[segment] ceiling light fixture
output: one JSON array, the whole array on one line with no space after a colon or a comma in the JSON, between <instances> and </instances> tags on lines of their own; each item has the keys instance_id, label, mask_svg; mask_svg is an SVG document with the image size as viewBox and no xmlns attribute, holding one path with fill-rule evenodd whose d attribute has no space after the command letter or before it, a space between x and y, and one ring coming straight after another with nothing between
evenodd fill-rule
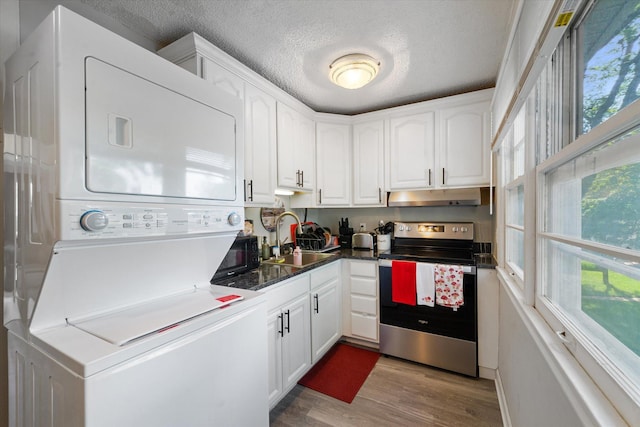
<instances>
[{"instance_id":1,"label":"ceiling light fixture","mask_svg":"<svg viewBox=\"0 0 640 427\"><path fill-rule=\"evenodd\" d=\"M369 56L364 54L349 54L335 60L330 66L330 72L329 74L331 81L337 85L347 89L357 89L362 87L371 82L376 76L380 66L380 62Z\"/></svg>"}]
</instances>

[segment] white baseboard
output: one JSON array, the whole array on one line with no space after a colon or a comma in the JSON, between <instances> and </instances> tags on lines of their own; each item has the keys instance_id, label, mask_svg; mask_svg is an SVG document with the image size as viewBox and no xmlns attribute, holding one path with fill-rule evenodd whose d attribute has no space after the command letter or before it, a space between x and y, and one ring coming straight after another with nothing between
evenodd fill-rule
<instances>
[{"instance_id":1,"label":"white baseboard","mask_svg":"<svg viewBox=\"0 0 640 427\"><path fill-rule=\"evenodd\" d=\"M502 418L504 427L512 427L512 426L508 410L508 407L505 394L499 372L499 370L495 370L495 386Z\"/></svg>"},{"instance_id":2,"label":"white baseboard","mask_svg":"<svg viewBox=\"0 0 640 427\"><path fill-rule=\"evenodd\" d=\"M495 369L479 366L479 371L478 369L479 377L481 378L491 380L495 380L496 376L496 371Z\"/></svg>"}]
</instances>

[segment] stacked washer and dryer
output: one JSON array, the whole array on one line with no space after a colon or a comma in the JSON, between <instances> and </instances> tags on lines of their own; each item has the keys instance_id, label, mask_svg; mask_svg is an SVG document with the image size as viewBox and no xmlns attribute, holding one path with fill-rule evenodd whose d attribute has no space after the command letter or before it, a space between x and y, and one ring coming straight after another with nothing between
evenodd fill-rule
<instances>
[{"instance_id":1,"label":"stacked washer and dryer","mask_svg":"<svg viewBox=\"0 0 640 427\"><path fill-rule=\"evenodd\" d=\"M6 63L4 182L5 247L4 324L8 330L10 426L87 426L268 425L266 305L260 293L212 286L209 282L243 224L243 115L241 102L182 69L62 7L57 7Z\"/></svg>"}]
</instances>

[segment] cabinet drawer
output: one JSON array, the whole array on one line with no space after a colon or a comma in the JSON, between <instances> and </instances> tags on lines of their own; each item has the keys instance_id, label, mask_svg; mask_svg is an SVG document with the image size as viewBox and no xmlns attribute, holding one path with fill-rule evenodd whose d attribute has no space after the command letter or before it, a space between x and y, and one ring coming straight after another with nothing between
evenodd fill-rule
<instances>
[{"instance_id":1,"label":"cabinet drawer","mask_svg":"<svg viewBox=\"0 0 640 427\"><path fill-rule=\"evenodd\" d=\"M371 296L375 297L377 294L377 283L376 279L372 278L352 277L351 280L351 294L359 294Z\"/></svg>"},{"instance_id":2,"label":"cabinet drawer","mask_svg":"<svg viewBox=\"0 0 640 427\"><path fill-rule=\"evenodd\" d=\"M374 317L377 313L377 301L375 297L364 296L358 295L351 295L351 311L356 312L373 315Z\"/></svg>"},{"instance_id":3,"label":"cabinet drawer","mask_svg":"<svg viewBox=\"0 0 640 427\"><path fill-rule=\"evenodd\" d=\"M275 285L274 285L259 291L265 293L267 300L267 308L268 312L280 307L289 301L293 299L308 293L309 291L309 274L304 274Z\"/></svg>"},{"instance_id":4,"label":"cabinet drawer","mask_svg":"<svg viewBox=\"0 0 640 427\"><path fill-rule=\"evenodd\" d=\"M334 261L327 265L310 271L309 274L311 278L311 290L338 277L340 273L339 266L340 262L336 262Z\"/></svg>"},{"instance_id":5,"label":"cabinet drawer","mask_svg":"<svg viewBox=\"0 0 640 427\"><path fill-rule=\"evenodd\" d=\"M350 261L350 272L351 276L361 276L375 278L377 277L377 270L378 266L377 262L373 261L368 262L362 261Z\"/></svg>"},{"instance_id":6,"label":"cabinet drawer","mask_svg":"<svg viewBox=\"0 0 640 427\"><path fill-rule=\"evenodd\" d=\"M356 313L351 313L351 317L352 335L376 341L378 340L378 335L377 318L374 316L363 315Z\"/></svg>"}]
</instances>

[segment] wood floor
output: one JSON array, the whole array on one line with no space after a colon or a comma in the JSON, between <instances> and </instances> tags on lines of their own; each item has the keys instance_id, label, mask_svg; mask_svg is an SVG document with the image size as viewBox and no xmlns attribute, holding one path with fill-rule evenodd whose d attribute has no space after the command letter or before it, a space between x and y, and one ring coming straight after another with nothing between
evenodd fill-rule
<instances>
[{"instance_id":1,"label":"wood floor","mask_svg":"<svg viewBox=\"0 0 640 427\"><path fill-rule=\"evenodd\" d=\"M391 357L381 356L376 365L352 403L348 404L302 386L298 385L270 412L270 426L276 426L432 426L503 426L493 380L474 379Z\"/></svg>"}]
</instances>

